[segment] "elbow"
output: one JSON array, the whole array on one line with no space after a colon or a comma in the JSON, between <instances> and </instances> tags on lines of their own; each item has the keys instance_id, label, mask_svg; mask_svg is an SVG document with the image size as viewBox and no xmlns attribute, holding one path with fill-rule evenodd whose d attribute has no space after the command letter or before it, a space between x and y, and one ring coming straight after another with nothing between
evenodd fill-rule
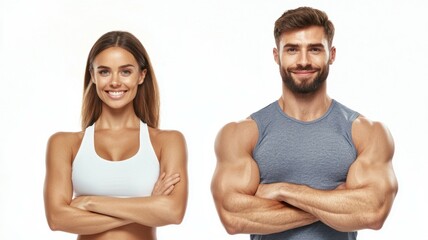
<instances>
[{"instance_id":1,"label":"elbow","mask_svg":"<svg viewBox=\"0 0 428 240\"><path fill-rule=\"evenodd\" d=\"M382 207L382 208L372 212L365 216L365 228L375 230L380 230L383 226L389 213L389 211L384 207Z\"/></svg>"},{"instance_id":2,"label":"elbow","mask_svg":"<svg viewBox=\"0 0 428 240\"><path fill-rule=\"evenodd\" d=\"M48 216L47 217L47 221L49 228L53 231L58 231L62 230L61 225L58 220L57 217L56 217L52 214Z\"/></svg>"},{"instance_id":3,"label":"elbow","mask_svg":"<svg viewBox=\"0 0 428 240\"><path fill-rule=\"evenodd\" d=\"M164 224L161 225L166 225L173 224L177 225L181 224L184 218L185 214L186 208L185 204L178 206L177 206L176 202L172 202L168 201L166 204L164 216L165 216L164 220Z\"/></svg>"},{"instance_id":4,"label":"elbow","mask_svg":"<svg viewBox=\"0 0 428 240\"><path fill-rule=\"evenodd\" d=\"M51 231L59 231L60 229L59 228L54 222L48 221L48 225Z\"/></svg>"},{"instance_id":5,"label":"elbow","mask_svg":"<svg viewBox=\"0 0 428 240\"><path fill-rule=\"evenodd\" d=\"M390 212L392 206L393 198L394 196L395 198L395 193L394 195L390 201L383 202L383 204L382 204L368 216L368 224L367 228L374 230L380 230L383 226Z\"/></svg>"},{"instance_id":6,"label":"elbow","mask_svg":"<svg viewBox=\"0 0 428 240\"><path fill-rule=\"evenodd\" d=\"M229 235L234 235L238 234L243 233L243 229L241 225L237 223L239 222L234 220L233 221L234 217L226 214L221 214L220 217L220 219L226 231Z\"/></svg>"},{"instance_id":7,"label":"elbow","mask_svg":"<svg viewBox=\"0 0 428 240\"><path fill-rule=\"evenodd\" d=\"M369 226L369 229L376 230L380 230L383 226L383 222L376 222Z\"/></svg>"},{"instance_id":8,"label":"elbow","mask_svg":"<svg viewBox=\"0 0 428 240\"><path fill-rule=\"evenodd\" d=\"M241 232L236 226L230 225L224 225L226 232L230 235L235 235L241 233Z\"/></svg>"},{"instance_id":9,"label":"elbow","mask_svg":"<svg viewBox=\"0 0 428 240\"><path fill-rule=\"evenodd\" d=\"M380 230L383 226L386 219L386 215L382 214L372 214L375 215L371 217L368 222L367 227L369 229L376 230Z\"/></svg>"},{"instance_id":10,"label":"elbow","mask_svg":"<svg viewBox=\"0 0 428 240\"><path fill-rule=\"evenodd\" d=\"M221 202L223 204L219 204L219 202L217 202L216 206L218 215L223 226L226 232L230 235L234 235L238 234L247 233L249 233L245 231L246 229L246 224L238 216L228 200L226 199Z\"/></svg>"},{"instance_id":11,"label":"elbow","mask_svg":"<svg viewBox=\"0 0 428 240\"><path fill-rule=\"evenodd\" d=\"M46 215L47 223L49 227L52 231L57 231L72 232L72 230L67 216L66 211L60 210L57 210L53 211L46 211Z\"/></svg>"},{"instance_id":12,"label":"elbow","mask_svg":"<svg viewBox=\"0 0 428 240\"><path fill-rule=\"evenodd\" d=\"M183 209L179 209L181 210L176 210L170 215L170 219L169 220L170 224L174 224L177 225L181 224L184 218L185 212L185 210Z\"/></svg>"}]
</instances>

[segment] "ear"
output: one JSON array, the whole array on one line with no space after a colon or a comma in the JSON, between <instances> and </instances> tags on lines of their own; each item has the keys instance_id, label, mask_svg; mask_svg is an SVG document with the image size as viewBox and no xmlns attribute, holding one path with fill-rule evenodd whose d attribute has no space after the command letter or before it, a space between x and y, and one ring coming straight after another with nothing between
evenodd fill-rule
<instances>
[{"instance_id":1,"label":"ear","mask_svg":"<svg viewBox=\"0 0 428 240\"><path fill-rule=\"evenodd\" d=\"M333 45L333 47L331 47L330 52L329 61L329 65L333 64L334 60L335 62L336 54L336 49Z\"/></svg>"},{"instance_id":2,"label":"ear","mask_svg":"<svg viewBox=\"0 0 428 240\"><path fill-rule=\"evenodd\" d=\"M277 48L273 48L273 54L275 62L279 65L280 64L279 57L278 49Z\"/></svg>"},{"instance_id":3,"label":"ear","mask_svg":"<svg viewBox=\"0 0 428 240\"><path fill-rule=\"evenodd\" d=\"M89 71L90 73L91 78L90 80L94 85L95 83L95 79L93 73L93 71Z\"/></svg>"},{"instance_id":4,"label":"ear","mask_svg":"<svg viewBox=\"0 0 428 240\"><path fill-rule=\"evenodd\" d=\"M144 82L146 74L147 74L147 69L143 69L145 70L141 71L138 83L138 85L140 85Z\"/></svg>"}]
</instances>

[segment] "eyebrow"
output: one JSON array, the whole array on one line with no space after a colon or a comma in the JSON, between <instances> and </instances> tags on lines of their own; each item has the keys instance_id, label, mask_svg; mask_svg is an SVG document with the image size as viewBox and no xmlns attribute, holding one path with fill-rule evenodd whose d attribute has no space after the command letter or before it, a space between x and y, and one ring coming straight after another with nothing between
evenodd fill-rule
<instances>
[{"instance_id":1,"label":"eyebrow","mask_svg":"<svg viewBox=\"0 0 428 240\"><path fill-rule=\"evenodd\" d=\"M301 44L296 44L288 43L284 45L283 48L296 48L301 46ZM312 44L308 44L308 47L317 47L324 48L324 45L320 43L314 43Z\"/></svg>"},{"instance_id":2,"label":"eyebrow","mask_svg":"<svg viewBox=\"0 0 428 240\"><path fill-rule=\"evenodd\" d=\"M134 67L135 69L135 66L131 64L126 64L118 67L121 68ZM110 69L110 67L101 65L96 67L98 68L96 69Z\"/></svg>"},{"instance_id":3,"label":"eyebrow","mask_svg":"<svg viewBox=\"0 0 428 240\"><path fill-rule=\"evenodd\" d=\"M320 43L315 43L317 44L309 44L309 47L315 47L324 48L324 45Z\"/></svg>"}]
</instances>

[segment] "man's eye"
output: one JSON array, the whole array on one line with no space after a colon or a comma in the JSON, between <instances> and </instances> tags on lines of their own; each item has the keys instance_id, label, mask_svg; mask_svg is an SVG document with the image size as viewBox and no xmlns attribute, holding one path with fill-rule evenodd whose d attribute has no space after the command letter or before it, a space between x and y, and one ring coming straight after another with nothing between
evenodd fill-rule
<instances>
[{"instance_id":1,"label":"man's eye","mask_svg":"<svg viewBox=\"0 0 428 240\"><path fill-rule=\"evenodd\" d=\"M314 53L318 53L322 51L322 49L318 48L312 48L310 51Z\"/></svg>"},{"instance_id":2,"label":"man's eye","mask_svg":"<svg viewBox=\"0 0 428 240\"><path fill-rule=\"evenodd\" d=\"M288 48L287 47L286 52L290 54L294 54L297 53L298 49L297 51L297 48Z\"/></svg>"}]
</instances>

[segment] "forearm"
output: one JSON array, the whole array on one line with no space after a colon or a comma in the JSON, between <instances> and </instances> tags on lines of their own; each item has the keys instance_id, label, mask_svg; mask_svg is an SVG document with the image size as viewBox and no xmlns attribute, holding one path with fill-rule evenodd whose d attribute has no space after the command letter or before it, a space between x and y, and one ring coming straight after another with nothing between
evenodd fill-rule
<instances>
[{"instance_id":1,"label":"forearm","mask_svg":"<svg viewBox=\"0 0 428 240\"><path fill-rule=\"evenodd\" d=\"M381 203L370 196L372 192L370 189L347 189L325 190L318 190L302 185L297 185L285 183L281 189L281 195L279 199L302 210L312 214L331 227L339 231L353 231L366 228L377 228L376 225L378 213L378 209L381 209Z\"/></svg>"},{"instance_id":2,"label":"forearm","mask_svg":"<svg viewBox=\"0 0 428 240\"><path fill-rule=\"evenodd\" d=\"M220 212L221 219L227 231L231 234L243 233L260 234L268 234L280 232L310 224L318 220L314 216L291 206L277 201L259 198L258 197L242 194L235 193L225 197Z\"/></svg>"},{"instance_id":3,"label":"forearm","mask_svg":"<svg viewBox=\"0 0 428 240\"><path fill-rule=\"evenodd\" d=\"M129 224L131 221L118 218L95 213L68 206L64 206L59 208L55 211L48 213L48 222L51 229L57 231L63 231L77 234L82 235L87 235L99 233L103 232L122 226Z\"/></svg>"},{"instance_id":4,"label":"forearm","mask_svg":"<svg viewBox=\"0 0 428 240\"><path fill-rule=\"evenodd\" d=\"M127 220L147 226L152 227L162 226L170 224L179 224L182 220L184 216L185 204L181 204L170 196L156 196L132 198L118 198L95 196L90 196L85 208L90 211L118 218Z\"/></svg>"}]
</instances>

